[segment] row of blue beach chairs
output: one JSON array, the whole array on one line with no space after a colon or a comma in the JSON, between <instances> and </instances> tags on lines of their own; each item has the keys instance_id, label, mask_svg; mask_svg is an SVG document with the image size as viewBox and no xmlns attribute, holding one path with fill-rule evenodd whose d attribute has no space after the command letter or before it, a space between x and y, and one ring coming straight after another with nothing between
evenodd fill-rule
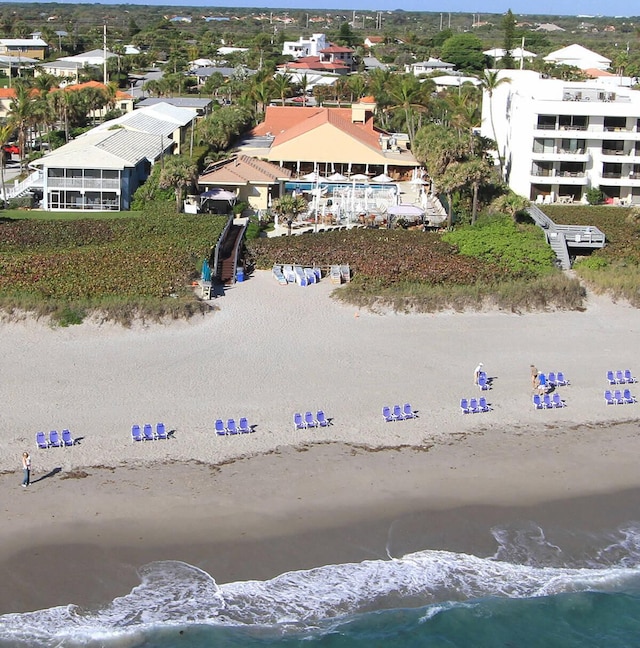
<instances>
[{"instance_id":1,"label":"row of blue beach chairs","mask_svg":"<svg viewBox=\"0 0 640 648\"><path fill-rule=\"evenodd\" d=\"M236 425L235 419L231 418L227 419L226 423L221 419L217 419L215 422L215 430L217 434L221 436L228 435L233 435L243 433L251 433L254 429L249 425L247 417L241 417Z\"/></svg>"},{"instance_id":2,"label":"row of blue beach chairs","mask_svg":"<svg viewBox=\"0 0 640 648\"><path fill-rule=\"evenodd\" d=\"M294 429L296 430L319 427L326 427L330 425L330 419L327 418L323 410L318 410L314 416L311 411L307 411L304 416L299 412L294 413L293 420Z\"/></svg>"},{"instance_id":3,"label":"row of blue beach chairs","mask_svg":"<svg viewBox=\"0 0 640 648\"><path fill-rule=\"evenodd\" d=\"M155 427L155 430L151 424L146 424L142 426L136 424L132 426L131 433L133 442L141 441L168 440L168 434L164 423L158 422Z\"/></svg>"},{"instance_id":4,"label":"row of blue beach chairs","mask_svg":"<svg viewBox=\"0 0 640 648\"><path fill-rule=\"evenodd\" d=\"M535 409L546 409L561 408L566 406L566 403L561 398L559 392L554 392L553 395L546 393L542 395L534 394L532 398L533 405Z\"/></svg>"},{"instance_id":5,"label":"row of blue beach chairs","mask_svg":"<svg viewBox=\"0 0 640 648\"><path fill-rule=\"evenodd\" d=\"M607 371L607 379L610 385L623 384L630 384L638 382L635 377L634 377L629 369L624 370L611 370Z\"/></svg>"},{"instance_id":6,"label":"row of blue beach chairs","mask_svg":"<svg viewBox=\"0 0 640 648\"><path fill-rule=\"evenodd\" d=\"M569 380L565 378L564 373L560 371L556 372L549 372L546 376L546 381L547 385L554 387L567 386L570 384Z\"/></svg>"},{"instance_id":7,"label":"row of blue beach chairs","mask_svg":"<svg viewBox=\"0 0 640 648\"><path fill-rule=\"evenodd\" d=\"M389 422L405 420L417 418L417 412L412 407L410 403L405 403L402 407L399 405L394 405L392 409L389 405L382 408L382 415L385 421Z\"/></svg>"},{"instance_id":8,"label":"row of blue beach chairs","mask_svg":"<svg viewBox=\"0 0 640 648\"><path fill-rule=\"evenodd\" d=\"M624 404L631 404L636 402L636 398L631 394L629 388L622 390L605 390L604 395L605 401L607 405Z\"/></svg>"},{"instance_id":9,"label":"row of blue beach chairs","mask_svg":"<svg viewBox=\"0 0 640 648\"><path fill-rule=\"evenodd\" d=\"M45 433L40 431L36 433L36 444L39 449L45 449L53 447L67 447L75 445L75 441L68 429L64 429L61 435L55 430L49 432L48 439Z\"/></svg>"},{"instance_id":10,"label":"row of blue beach chairs","mask_svg":"<svg viewBox=\"0 0 640 648\"><path fill-rule=\"evenodd\" d=\"M468 399L463 397L460 401L460 407L463 414L484 413L491 411L491 407L487 402L485 397L480 397L479 399L473 398Z\"/></svg>"},{"instance_id":11,"label":"row of blue beach chairs","mask_svg":"<svg viewBox=\"0 0 640 648\"><path fill-rule=\"evenodd\" d=\"M286 285L290 283L294 283L301 286L306 286L314 284L320 281L321 277L321 269L317 267L303 267L299 265L274 265L272 269L272 273L280 285Z\"/></svg>"}]
</instances>

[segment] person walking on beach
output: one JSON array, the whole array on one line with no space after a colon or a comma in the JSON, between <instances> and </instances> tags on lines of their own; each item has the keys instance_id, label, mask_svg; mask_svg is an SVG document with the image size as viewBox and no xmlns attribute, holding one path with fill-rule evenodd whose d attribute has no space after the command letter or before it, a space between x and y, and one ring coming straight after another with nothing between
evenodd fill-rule
<instances>
[{"instance_id":1,"label":"person walking on beach","mask_svg":"<svg viewBox=\"0 0 640 648\"><path fill-rule=\"evenodd\" d=\"M537 385L538 374L538 370L534 364L531 364L530 367L531 373L531 377L532 389L536 389Z\"/></svg>"},{"instance_id":2,"label":"person walking on beach","mask_svg":"<svg viewBox=\"0 0 640 648\"><path fill-rule=\"evenodd\" d=\"M31 463L31 459L29 453L25 451L22 456L23 476L22 487L27 488L30 483Z\"/></svg>"},{"instance_id":3,"label":"person walking on beach","mask_svg":"<svg viewBox=\"0 0 640 648\"><path fill-rule=\"evenodd\" d=\"M480 375L483 371L483 363L480 362L474 370L474 384L477 385L479 384L479 379Z\"/></svg>"}]
</instances>

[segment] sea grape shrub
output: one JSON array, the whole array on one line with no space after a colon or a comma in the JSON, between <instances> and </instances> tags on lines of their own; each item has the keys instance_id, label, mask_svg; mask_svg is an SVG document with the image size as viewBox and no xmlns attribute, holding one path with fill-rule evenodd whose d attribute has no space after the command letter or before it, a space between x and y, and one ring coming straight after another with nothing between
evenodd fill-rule
<instances>
[{"instance_id":1,"label":"sea grape shrub","mask_svg":"<svg viewBox=\"0 0 640 648\"><path fill-rule=\"evenodd\" d=\"M17 295L31 295L46 300L84 300L98 305L101 300L112 298L160 298L186 291L194 270L218 239L226 221L224 217L176 216L172 218L137 218L106 221L19 221L0 224L0 296Z\"/></svg>"},{"instance_id":2,"label":"sea grape shrub","mask_svg":"<svg viewBox=\"0 0 640 648\"><path fill-rule=\"evenodd\" d=\"M442 240L441 235L408 230L371 230L356 229L348 231L325 232L320 234L260 239L248 242L248 249L258 268L268 269L275 263L292 263L327 267L333 264L349 263L355 274L362 279L377 279L386 285L409 281L428 282L434 284L446 283L463 284L473 283L479 280L491 280L506 276L506 271L497 265L460 255L454 246Z\"/></svg>"}]
</instances>

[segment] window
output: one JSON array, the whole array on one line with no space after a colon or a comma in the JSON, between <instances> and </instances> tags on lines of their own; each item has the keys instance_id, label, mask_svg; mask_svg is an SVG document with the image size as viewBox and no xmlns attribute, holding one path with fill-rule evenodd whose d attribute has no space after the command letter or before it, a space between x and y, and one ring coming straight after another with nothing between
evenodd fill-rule
<instances>
[{"instance_id":1,"label":"window","mask_svg":"<svg viewBox=\"0 0 640 648\"><path fill-rule=\"evenodd\" d=\"M554 153L554 139L548 138L550 139L535 138L534 140L533 153Z\"/></svg>"},{"instance_id":2,"label":"window","mask_svg":"<svg viewBox=\"0 0 640 648\"><path fill-rule=\"evenodd\" d=\"M556 130L556 115L539 115L538 118L537 128L545 130Z\"/></svg>"}]
</instances>

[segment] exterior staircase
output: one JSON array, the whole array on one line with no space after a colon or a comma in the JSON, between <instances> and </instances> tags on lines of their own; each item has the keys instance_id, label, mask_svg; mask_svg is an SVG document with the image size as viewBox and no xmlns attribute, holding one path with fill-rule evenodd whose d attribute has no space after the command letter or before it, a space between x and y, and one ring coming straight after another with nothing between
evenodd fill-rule
<instances>
[{"instance_id":1,"label":"exterior staircase","mask_svg":"<svg viewBox=\"0 0 640 648\"><path fill-rule=\"evenodd\" d=\"M572 264L571 259L571 251L575 254L581 250L586 251L603 247L605 243L605 234L597 228L592 226L587 227L576 225L558 225L536 205L532 205L526 210L534 222L544 230L547 242L555 253L558 265L564 270L569 270Z\"/></svg>"},{"instance_id":2,"label":"exterior staircase","mask_svg":"<svg viewBox=\"0 0 640 648\"><path fill-rule=\"evenodd\" d=\"M13 186L5 186L1 194L4 201L20 198L33 189L43 187L43 172L40 170L36 170L21 182L17 182L17 180Z\"/></svg>"},{"instance_id":3,"label":"exterior staircase","mask_svg":"<svg viewBox=\"0 0 640 648\"><path fill-rule=\"evenodd\" d=\"M243 236L246 229L246 223L235 222L231 216L222 233L214 251L214 257L212 271L215 280L225 285L229 285L235 283Z\"/></svg>"}]
</instances>

